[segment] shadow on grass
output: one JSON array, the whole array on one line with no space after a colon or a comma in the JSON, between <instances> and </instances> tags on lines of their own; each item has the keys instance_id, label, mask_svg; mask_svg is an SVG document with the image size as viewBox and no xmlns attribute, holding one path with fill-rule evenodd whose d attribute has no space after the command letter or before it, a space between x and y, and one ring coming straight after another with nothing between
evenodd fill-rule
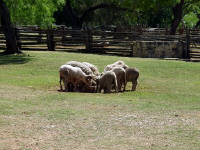
<instances>
[{"instance_id":1,"label":"shadow on grass","mask_svg":"<svg viewBox=\"0 0 200 150\"><path fill-rule=\"evenodd\" d=\"M9 55L5 55L2 53L0 53L0 65L11 64L24 64L34 59L32 58L34 57L21 53L23 54L15 54Z\"/></svg>"}]
</instances>

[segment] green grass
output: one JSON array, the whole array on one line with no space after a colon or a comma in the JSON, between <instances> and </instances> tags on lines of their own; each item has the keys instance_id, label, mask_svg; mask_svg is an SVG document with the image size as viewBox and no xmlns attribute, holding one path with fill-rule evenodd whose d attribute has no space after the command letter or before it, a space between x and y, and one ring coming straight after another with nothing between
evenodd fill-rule
<instances>
[{"instance_id":1,"label":"green grass","mask_svg":"<svg viewBox=\"0 0 200 150\"><path fill-rule=\"evenodd\" d=\"M199 122L200 112L200 63L192 63L188 62L157 59L151 59L123 57L88 54L84 54L57 52L26 52L21 55L0 56L0 149L86 149L134 149L138 150L143 149L199 149L200 121ZM59 82L58 70L61 65L70 60L85 61L92 63L98 67L101 72L105 66L119 60L123 60L129 67L137 67L140 71L139 84L136 92L130 92L105 94L101 93L78 93L58 92L59 88ZM132 84L128 84L129 90Z\"/></svg>"}]
</instances>

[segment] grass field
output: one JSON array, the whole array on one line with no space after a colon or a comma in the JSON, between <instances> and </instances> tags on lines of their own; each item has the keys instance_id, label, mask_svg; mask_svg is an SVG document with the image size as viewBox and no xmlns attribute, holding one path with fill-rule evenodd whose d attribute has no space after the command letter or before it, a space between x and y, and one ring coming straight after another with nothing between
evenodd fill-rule
<instances>
[{"instance_id":1,"label":"grass field","mask_svg":"<svg viewBox=\"0 0 200 150\"><path fill-rule=\"evenodd\" d=\"M173 150L199 150L200 146L200 63L192 63L188 62L156 59L149 59L109 56L101 55L55 52L23 52L26 54L20 55L0 56L0 150L18 149L21 150L56 150L134 150L160 150L164 149ZM118 60L123 60L128 65L132 67L137 67L140 71L139 84L136 92L127 91L123 93L114 93L110 94L96 93L78 93L58 92L59 88L59 82L58 70L60 66L69 60L86 61L96 65L100 71L103 71L104 66ZM131 84L128 84L128 88L131 89Z\"/></svg>"}]
</instances>

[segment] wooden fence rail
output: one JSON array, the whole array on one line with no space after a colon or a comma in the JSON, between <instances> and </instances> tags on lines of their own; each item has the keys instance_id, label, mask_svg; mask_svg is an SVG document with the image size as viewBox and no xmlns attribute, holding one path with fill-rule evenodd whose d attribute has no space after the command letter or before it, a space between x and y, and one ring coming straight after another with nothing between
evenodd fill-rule
<instances>
[{"instance_id":1,"label":"wooden fence rail","mask_svg":"<svg viewBox=\"0 0 200 150\"><path fill-rule=\"evenodd\" d=\"M118 29L114 31L90 30L76 30L70 29L64 26L58 26L54 28L48 29L42 29L37 26L22 26L20 27L16 27L16 33L17 41L19 49L24 50L52 50L50 51L59 50L75 50L80 49L84 50L88 52L97 52L114 54L130 56L133 56L132 44L136 41L177 41L182 43L187 46L187 52L190 48L190 42L197 43L200 41L200 30L192 30L189 32L184 31L180 34L172 35L168 35L167 29L156 29L158 28L150 29L146 28L141 30L140 32L132 29L131 27L131 31L125 31ZM6 49L5 42L6 44L5 37L2 31L2 28L0 26L0 49ZM189 53L184 57L189 57Z\"/></svg>"}]
</instances>

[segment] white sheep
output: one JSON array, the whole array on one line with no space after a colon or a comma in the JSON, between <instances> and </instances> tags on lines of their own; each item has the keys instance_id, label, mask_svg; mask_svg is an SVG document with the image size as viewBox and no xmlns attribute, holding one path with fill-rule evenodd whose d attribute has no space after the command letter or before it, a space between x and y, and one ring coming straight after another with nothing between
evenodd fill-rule
<instances>
[{"instance_id":1,"label":"white sheep","mask_svg":"<svg viewBox=\"0 0 200 150\"><path fill-rule=\"evenodd\" d=\"M89 67L95 76L99 76L100 72L99 74L98 68L94 65L90 63L86 62L81 62L84 64Z\"/></svg>"},{"instance_id":2,"label":"white sheep","mask_svg":"<svg viewBox=\"0 0 200 150\"><path fill-rule=\"evenodd\" d=\"M91 69L86 65L80 62L76 61L70 61L66 63L66 65L70 65L74 67L78 67L87 75L93 75L93 73Z\"/></svg>"},{"instance_id":3,"label":"white sheep","mask_svg":"<svg viewBox=\"0 0 200 150\"><path fill-rule=\"evenodd\" d=\"M70 61L65 64L70 65L74 67L78 67L87 75L91 75L92 77L92 81L93 79L92 84L94 86L96 86L97 75L98 77L99 73L99 72L96 66L94 66L94 65L87 62L86 62ZM82 85L84 86L80 86L80 91L82 91L86 92L86 91L90 92L92 90L88 90L86 89L91 89L91 87L86 86L88 85Z\"/></svg>"},{"instance_id":4,"label":"white sheep","mask_svg":"<svg viewBox=\"0 0 200 150\"><path fill-rule=\"evenodd\" d=\"M69 89L69 88L70 83L72 87L76 90L80 89L79 88L79 84L82 82L86 85L90 86L92 83L92 76L90 75L86 75L80 68L71 66L72 65L62 65L59 70L60 78L60 89L63 90L61 82L63 81L64 82L65 90L66 91L70 91L70 90L74 91L71 89Z\"/></svg>"},{"instance_id":5,"label":"white sheep","mask_svg":"<svg viewBox=\"0 0 200 150\"><path fill-rule=\"evenodd\" d=\"M129 67L122 61L120 60L116 62L115 62L112 64L107 65L104 69L104 72L112 70L112 68L117 67L121 67L125 69Z\"/></svg>"},{"instance_id":6,"label":"white sheep","mask_svg":"<svg viewBox=\"0 0 200 150\"><path fill-rule=\"evenodd\" d=\"M136 68L127 68L125 69L126 73L126 80L125 87L126 89L127 82L132 82L132 89L130 90L135 91L136 89L136 87L138 83L138 80L137 82L139 75L139 70Z\"/></svg>"},{"instance_id":7,"label":"white sheep","mask_svg":"<svg viewBox=\"0 0 200 150\"><path fill-rule=\"evenodd\" d=\"M126 73L124 68L118 67L114 67L114 69L113 67L111 71L115 73L117 79L118 87L118 91L122 91L121 88L122 90L122 84L124 86L123 90L124 92L125 91L126 77Z\"/></svg>"},{"instance_id":8,"label":"white sheep","mask_svg":"<svg viewBox=\"0 0 200 150\"><path fill-rule=\"evenodd\" d=\"M97 92L101 92L102 88L104 91L104 93L110 93L112 89L112 88L114 84L115 91L118 92L117 78L116 77L115 73L111 71L109 71L105 72L102 76L98 77L100 78L96 81L98 81L97 84Z\"/></svg>"}]
</instances>

